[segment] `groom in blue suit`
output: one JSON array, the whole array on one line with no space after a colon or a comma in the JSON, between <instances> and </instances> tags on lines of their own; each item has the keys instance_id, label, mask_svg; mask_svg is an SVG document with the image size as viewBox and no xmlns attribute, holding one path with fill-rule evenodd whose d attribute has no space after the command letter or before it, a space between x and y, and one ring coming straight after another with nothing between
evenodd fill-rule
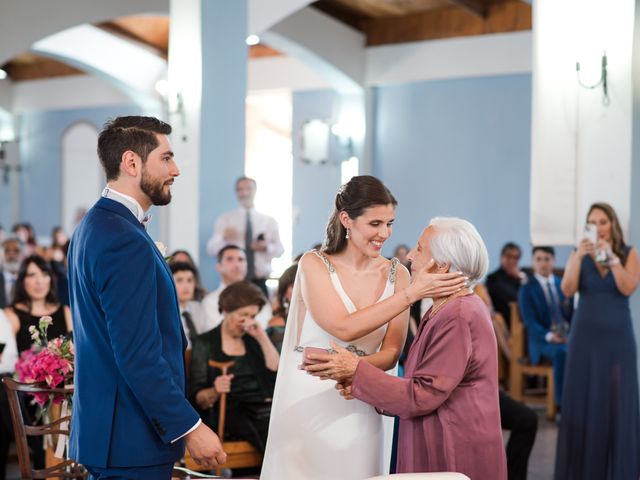
<instances>
[{"instance_id":1,"label":"groom in blue suit","mask_svg":"<svg viewBox=\"0 0 640 480\"><path fill-rule=\"evenodd\" d=\"M227 460L219 439L201 420L185 397L186 381L184 355L186 340L181 324L178 302L172 275L162 255L145 230L146 212L152 205L167 205L171 199L171 184L179 174L168 137L172 127L152 117L120 117L109 122L99 136L98 155L106 174L107 184L102 197L86 215L75 231L69 248L69 287L74 326L75 358L75 390L71 430L70 457L86 466L94 480L114 479L169 480L173 463L182 457L186 446L195 460L202 465L212 467Z\"/></svg>"},{"instance_id":2,"label":"groom in blue suit","mask_svg":"<svg viewBox=\"0 0 640 480\"><path fill-rule=\"evenodd\" d=\"M555 250L551 247L536 246L532 251L532 260L533 274L525 285L520 288L518 296L518 303L524 325L527 330L529 358L532 364L538 364L543 359L551 360L553 366L555 387L556 403L561 406L563 380L567 349L567 331L573 310L573 299L565 297L560 287L561 279L553 275L553 270L555 263Z\"/></svg>"}]
</instances>

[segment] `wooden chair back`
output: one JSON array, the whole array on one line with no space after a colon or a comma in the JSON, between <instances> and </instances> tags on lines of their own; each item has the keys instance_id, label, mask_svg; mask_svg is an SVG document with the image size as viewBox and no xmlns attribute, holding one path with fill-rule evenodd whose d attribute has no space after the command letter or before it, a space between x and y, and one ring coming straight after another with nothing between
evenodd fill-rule
<instances>
[{"instance_id":1,"label":"wooden chair back","mask_svg":"<svg viewBox=\"0 0 640 480\"><path fill-rule=\"evenodd\" d=\"M555 389L552 364L547 362L536 365L531 364L527 355L527 339L526 330L520 316L520 312L517 302L510 303L511 325L510 350L511 356L509 369L510 371L510 396L516 400L532 403L544 403L546 407L547 418L551 420L555 419L557 408L555 401ZM525 394L523 380L525 376L538 376L546 378L546 391L545 395L542 399L538 396L530 395Z\"/></svg>"},{"instance_id":2,"label":"wooden chair back","mask_svg":"<svg viewBox=\"0 0 640 480\"><path fill-rule=\"evenodd\" d=\"M27 440L29 436L60 435L69 436L69 428L63 428L62 424L69 425L70 416L66 416L42 425L26 425L24 419L19 394L47 393L60 394L69 394L74 390L60 388L52 389L36 384L26 384L15 381L8 377L2 379L7 394L18 453L21 479L71 478L75 479L80 478L84 479L88 478L88 474L82 466L71 460L63 460L44 469L33 469L31 463L31 457Z\"/></svg>"},{"instance_id":3,"label":"wooden chair back","mask_svg":"<svg viewBox=\"0 0 640 480\"><path fill-rule=\"evenodd\" d=\"M215 468L216 475L221 475L223 467L231 469L256 467L262 465L262 455L252 444L247 441L239 440L225 441L226 411L227 397L227 393L221 393L218 402L219 411L218 422L218 429L217 433L222 443L223 448L227 455L227 462ZM226 362L218 362L213 360L209 360L208 364L212 367L220 370L223 375L227 375L230 368L236 363L232 361ZM187 453L184 459L186 467L194 471L202 471L203 469L196 464Z\"/></svg>"}]
</instances>

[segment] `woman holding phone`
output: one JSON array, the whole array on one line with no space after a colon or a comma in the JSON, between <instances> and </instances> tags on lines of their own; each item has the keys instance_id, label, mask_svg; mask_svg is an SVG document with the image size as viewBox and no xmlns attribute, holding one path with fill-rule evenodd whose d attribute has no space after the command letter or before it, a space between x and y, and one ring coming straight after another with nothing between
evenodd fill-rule
<instances>
[{"instance_id":1,"label":"woman holding phone","mask_svg":"<svg viewBox=\"0 0 640 480\"><path fill-rule=\"evenodd\" d=\"M373 407L359 401L345 402L331 383L311 376L298 367L304 363L303 353L306 346L329 350L333 341L360 356L365 361L382 370L393 369L403 348L408 325L408 306L418 299L440 293L449 294L460 290L466 284L462 274L426 274L426 267L410 285L408 272L396 259L388 260L381 255L382 247L391 234L397 202L389 190L373 176L357 176L342 186L335 198L335 208L328 222L326 239L321 250L309 252L301 258L291 300L275 390L267 445L261 478L267 480L286 478L323 479L362 479L388 472L389 455L385 451L385 444L390 448L390 429L387 443L382 418Z\"/></svg>"},{"instance_id":2,"label":"woman holding phone","mask_svg":"<svg viewBox=\"0 0 640 480\"><path fill-rule=\"evenodd\" d=\"M573 319L569 342L564 384L564 396L557 450L555 480L612 480L637 479L640 475L640 426L636 350L629 305L629 297L635 290L640 280L640 263L636 249L625 244L621 227L614 209L606 203L594 203L589 210L586 222L594 227L585 228L585 235L568 261L561 285L564 295L571 296L579 292L579 303ZM595 229L597 237L594 243L589 231Z\"/></svg>"}]
</instances>

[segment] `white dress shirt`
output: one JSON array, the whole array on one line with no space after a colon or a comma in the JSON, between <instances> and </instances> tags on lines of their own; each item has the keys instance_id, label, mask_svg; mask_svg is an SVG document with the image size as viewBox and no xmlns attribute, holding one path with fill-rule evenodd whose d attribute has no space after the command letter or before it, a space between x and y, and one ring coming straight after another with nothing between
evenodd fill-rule
<instances>
[{"instance_id":1,"label":"white dress shirt","mask_svg":"<svg viewBox=\"0 0 640 480\"><path fill-rule=\"evenodd\" d=\"M180 307L182 325L188 342L188 348L192 348L190 336L191 333L183 315L181 314L186 310L191 316L195 330L196 330L195 334L198 335L206 332L218 326L212 322L205 309L201 301L189 301L185 309Z\"/></svg>"},{"instance_id":2,"label":"white dress shirt","mask_svg":"<svg viewBox=\"0 0 640 480\"><path fill-rule=\"evenodd\" d=\"M250 211L253 239L257 240L258 236L262 234L266 243L266 251L255 251L254 257L255 278L268 278L271 271L271 260L280 256L284 253L284 248L280 240L277 222L273 217L259 212L252 208ZM240 207L222 214L215 222L212 236L207 243L207 253L214 258L224 246L233 244L245 249L250 248L245 243L245 233L247 217L247 209ZM224 240L224 231L228 228L233 228L239 233L235 239Z\"/></svg>"},{"instance_id":3,"label":"white dress shirt","mask_svg":"<svg viewBox=\"0 0 640 480\"><path fill-rule=\"evenodd\" d=\"M541 286L547 303L547 305L551 305L551 300L549 297L549 289L548 285L550 285L552 290L556 296L555 301L558 305L560 304L559 299L556 288L554 276L552 273L548 278L538 274L534 274L534 276ZM553 332L549 331L545 334L545 341L550 342L553 337Z\"/></svg>"},{"instance_id":4,"label":"white dress shirt","mask_svg":"<svg viewBox=\"0 0 640 480\"><path fill-rule=\"evenodd\" d=\"M117 202L121 204L131 211L132 214L142 223L145 218L146 214L142 207L136 199L130 196L120 192L108 186L103 189L102 196L108 198Z\"/></svg>"},{"instance_id":5,"label":"white dress shirt","mask_svg":"<svg viewBox=\"0 0 640 480\"><path fill-rule=\"evenodd\" d=\"M202 302L206 315L208 324L212 324L214 329L223 321L223 316L219 309L219 301L220 293L228 286L225 284L221 284L217 289L206 295ZM268 302L259 312L256 318L257 323L262 326L263 330L267 328L268 323L273 316L272 308Z\"/></svg>"},{"instance_id":6,"label":"white dress shirt","mask_svg":"<svg viewBox=\"0 0 640 480\"><path fill-rule=\"evenodd\" d=\"M13 373L15 369L15 365L18 358L18 354L15 336L12 323L11 322L0 308L0 343L6 344L0 357L0 374Z\"/></svg>"},{"instance_id":7,"label":"white dress shirt","mask_svg":"<svg viewBox=\"0 0 640 480\"><path fill-rule=\"evenodd\" d=\"M12 299L13 287L17 278L17 274L11 273L3 269L2 273L4 277L4 282L5 294L6 304L9 305L12 303Z\"/></svg>"}]
</instances>

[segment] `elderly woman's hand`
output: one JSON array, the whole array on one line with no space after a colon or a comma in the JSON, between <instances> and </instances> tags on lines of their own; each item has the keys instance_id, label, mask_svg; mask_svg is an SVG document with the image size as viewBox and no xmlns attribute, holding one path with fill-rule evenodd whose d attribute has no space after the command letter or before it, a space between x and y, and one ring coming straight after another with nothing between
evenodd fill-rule
<instances>
[{"instance_id":1,"label":"elderly woman's hand","mask_svg":"<svg viewBox=\"0 0 640 480\"><path fill-rule=\"evenodd\" d=\"M354 398L351 393L351 384L347 385L341 383L337 383L335 387L339 392L340 395L346 400L353 400Z\"/></svg>"},{"instance_id":2,"label":"elderly woman's hand","mask_svg":"<svg viewBox=\"0 0 640 480\"><path fill-rule=\"evenodd\" d=\"M218 394L225 393L229 393L231 389L231 382L235 376L232 374L226 375L220 375L215 378L214 382L214 386L215 390Z\"/></svg>"},{"instance_id":3,"label":"elderly woman's hand","mask_svg":"<svg viewBox=\"0 0 640 480\"><path fill-rule=\"evenodd\" d=\"M254 319L245 322L244 327L245 332L254 338L259 339L262 337L267 337L266 333L259 323Z\"/></svg>"},{"instance_id":4,"label":"elderly woman's hand","mask_svg":"<svg viewBox=\"0 0 640 480\"><path fill-rule=\"evenodd\" d=\"M414 273L411 284L406 288L405 292L412 303L425 298L435 298L448 296L459 291L467 286L468 278L461 272L433 273L429 273L435 263L433 258L425 267Z\"/></svg>"},{"instance_id":5,"label":"elderly woman's hand","mask_svg":"<svg viewBox=\"0 0 640 480\"><path fill-rule=\"evenodd\" d=\"M319 377L323 380L330 379L334 380L340 383L350 384L352 378L360 360L356 355L332 341L331 346L334 352L330 353L313 353L309 354L308 359L320 362L311 365L307 365L303 367L309 374Z\"/></svg>"}]
</instances>

